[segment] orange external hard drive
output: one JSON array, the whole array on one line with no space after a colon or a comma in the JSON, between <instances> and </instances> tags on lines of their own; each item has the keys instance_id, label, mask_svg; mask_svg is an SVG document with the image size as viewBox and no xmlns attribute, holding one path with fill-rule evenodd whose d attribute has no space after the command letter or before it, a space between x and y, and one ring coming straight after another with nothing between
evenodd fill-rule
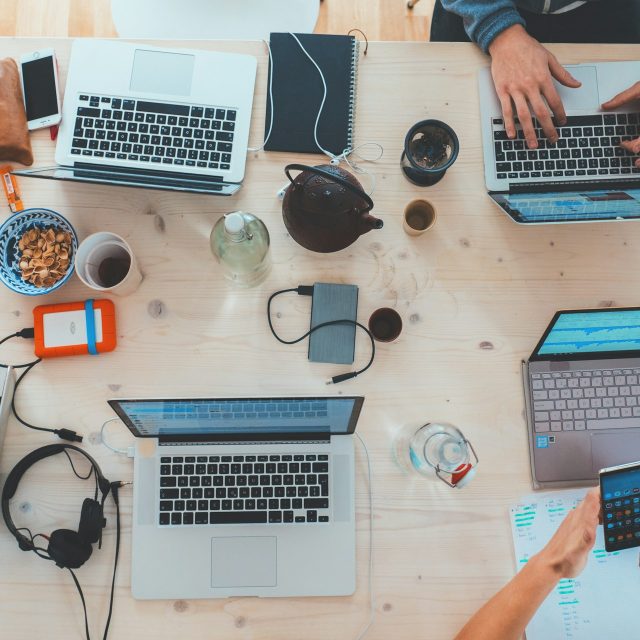
<instances>
[{"instance_id":1,"label":"orange external hard drive","mask_svg":"<svg viewBox=\"0 0 640 640\"><path fill-rule=\"evenodd\" d=\"M105 299L88 301L37 306L33 311L34 325L35 355L41 358L45 358L76 355L97 354L114 350L116 346L116 333L115 308L112 301Z\"/></svg>"}]
</instances>

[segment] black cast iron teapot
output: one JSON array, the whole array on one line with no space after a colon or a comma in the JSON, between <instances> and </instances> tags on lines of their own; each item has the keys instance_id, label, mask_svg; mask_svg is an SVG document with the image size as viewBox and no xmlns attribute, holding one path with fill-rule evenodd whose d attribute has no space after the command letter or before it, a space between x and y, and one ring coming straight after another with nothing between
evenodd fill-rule
<instances>
[{"instance_id":1,"label":"black cast iron teapot","mask_svg":"<svg viewBox=\"0 0 640 640\"><path fill-rule=\"evenodd\" d=\"M374 205L370 197L364 192L360 183L351 173L334 165L309 166L300 164L290 164L285 167L285 173L291 183L286 190L282 206L284 223L291 237L304 247L313 251L326 253L341 250L355 242L359 236L373 229L380 229L383 225L383 221L368 214ZM290 171L302 171L293 179Z\"/></svg>"}]
</instances>

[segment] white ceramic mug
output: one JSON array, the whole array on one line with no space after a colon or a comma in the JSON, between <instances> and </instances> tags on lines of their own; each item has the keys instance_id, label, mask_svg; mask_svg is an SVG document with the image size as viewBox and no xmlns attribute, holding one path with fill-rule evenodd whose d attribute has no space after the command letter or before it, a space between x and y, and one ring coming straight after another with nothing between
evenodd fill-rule
<instances>
[{"instance_id":1,"label":"white ceramic mug","mask_svg":"<svg viewBox=\"0 0 640 640\"><path fill-rule=\"evenodd\" d=\"M119 235L109 232L97 232L87 237L79 246L76 254L75 263L76 272L83 283L92 289L124 296L131 294L138 288L143 278L134 255L128 243ZM105 273L105 261L112 261L112 268L110 273ZM128 261L128 270L120 276L114 272L113 268L124 270ZM112 283L114 277L118 280Z\"/></svg>"}]
</instances>

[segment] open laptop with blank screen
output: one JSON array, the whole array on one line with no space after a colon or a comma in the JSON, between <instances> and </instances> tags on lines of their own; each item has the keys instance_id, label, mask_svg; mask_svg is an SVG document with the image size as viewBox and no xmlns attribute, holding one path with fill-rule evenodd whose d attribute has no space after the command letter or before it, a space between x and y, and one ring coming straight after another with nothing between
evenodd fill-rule
<instances>
[{"instance_id":1,"label":"open laptop with blank screen","mask_svg":"<svg viewBox=\"0 0 640 640\"><path fill-rule=\"evenodd\" d=\"M599 469L640 460L640 308L605 308L557 312L528 360L523 363L523 371L533 483L536 488L558 486L591 485L596 483Z\"/></svg>"}]
</instances>

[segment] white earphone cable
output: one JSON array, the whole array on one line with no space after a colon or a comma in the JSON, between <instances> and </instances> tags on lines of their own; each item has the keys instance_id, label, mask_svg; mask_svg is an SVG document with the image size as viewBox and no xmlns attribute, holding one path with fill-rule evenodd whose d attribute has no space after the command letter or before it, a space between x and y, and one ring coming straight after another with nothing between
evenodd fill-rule
<instances>
[{"instance_id":1,"label":"white earphone cable","mask_svg":"<svg viewBox=\"0 0 640 640\"><path fill-rule=\"evenodd\" d=\"M117 454L122 455L130 455L130 449L121 449L113 446L107 441L105 429L108 424L116 421L120 422L120 418L115 417L105 421L102 425L100 432L101 441L108 449Z\"/></svg>"},{"instance_id":2,"label":"white earphone cable","mask_svg":"<svg viewBox=\"0 0 640 640\"><path fill-rule=\"evenodd\" d=\"M345 149L340 156L337 156L322 147L318 139L318 125L327 97L327 84L323 73L319 66L302 44L296 34L290 32L290 34L296 41L303 52L315 67L320 75L323 87L323 95L315 121L314 128L314 139L316 144L319 149L333 161L339 160L348 150Z\"/></svg>"},{"instance_id":3,"label":"white earphone cable","mask_svg":"<svg viewBox=\"0 0 640 640\"><path fill-rule=\"evenodd\" d=\"M362 446L366 456L368 481L369 487L369 540L368 581L370 614L368 622L356 638L356 640L362 640L370 629L375 619L375 597L373 583L374 565L373 548L374 544L373 533L373 496L372 473L369 453L366 444L360 435L355 433Z\"/></svg>"},{"instance_id":4,"label":"white earphone cable","mask_svg":"<svg viewBox=\"0 0 640 640\"><path fill-rule=\"evenodd\" d=\"M268 130L263 142L259 147L252 148L248 147L248 152L257 152L262 150L268 142L273 128L274 116L273 87L273 75L274 69L272 68L269 74L269 86L268 86L270 110L270 122ZM269 60L273 67L273 58L269 41L263 40L267 47L269 55Z\"/></svg>"},{"instance_id":5,"label":"white earphone cable","mask_svg":"<svg viewBox=\"0 0 640 640\"><path fill-rule=\"evenodd\" d=\"M352 148L345 148L340 154L336 155L324 148L320 143L318 137L318 126L327 99L328 91L325 76L319 66L303 45L296 34L289 32L305 55L314 66L319 73L323 88L323 95L314 125L314 140L319 150L330 158L331 164L338 165L342 159L356 173L368 175L371 179L371 187L367 194L371 195L375 192L376 180L375 175L353 162L349 160L349 155L354 155L364 162L375 162L381 159L384 151L382 145L372 142L364 143ZM273 129L274 117L273 86L274 62L269 41L263 40L268 48L271 65L271 70L269 76L269 87L270 121L266 136L261 146L248 148L248 152L256 152L262 150L268 142ZM358 153L357 150L373 146L379 148L379 154L373 158L367 158Z\"/></svg>"}]
</instances>

